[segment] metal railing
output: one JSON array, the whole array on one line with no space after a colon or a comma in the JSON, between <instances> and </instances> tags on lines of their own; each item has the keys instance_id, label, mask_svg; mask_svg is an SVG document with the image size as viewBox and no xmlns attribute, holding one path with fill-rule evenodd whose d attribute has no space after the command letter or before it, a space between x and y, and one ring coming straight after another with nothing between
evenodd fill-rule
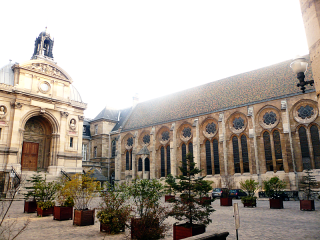
<instances>
[{"instance_id":1,"label":"metal railing","mask_svg":"<svg viewBox=\"0 0 320 240\"><path fill-rule=\"evenodd\" d=\"M71 179L71 178L65 171L61 169L61 174L70 181Z\"/></svg>"}]
</instances>

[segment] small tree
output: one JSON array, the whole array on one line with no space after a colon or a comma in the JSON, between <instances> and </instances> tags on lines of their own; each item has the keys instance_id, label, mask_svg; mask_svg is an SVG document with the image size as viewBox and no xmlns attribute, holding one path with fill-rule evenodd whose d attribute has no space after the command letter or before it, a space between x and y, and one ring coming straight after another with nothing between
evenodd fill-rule
<instances>
[{"instance_id":1,"label":"small tree","mask_svg":"<svg viewBox=\"0 0 320 240\"><path fill-rule=\"evenodd\" d=\"M240 181L240 185L241 189L247 192L248 196L244 197L241 198L242 203L246 203L252 201L254 201L258 198L254 196L256 191L260 188L259 185L259 183L252 179L248 179L243 182L244 181Z\"/></svg>"},{"instance_id":2,"label":"small tree","mask_svg":"<svg viewBox=\"0 0 320 240\"><path fill-rule=\"evenodd\" d=\"M24 194L25 198L25 200L30 200L35 201L35 191L34 186L39 183L39 182L43 180L43 177L38 173L34 174L30 177L31 178L25 181L32 184L32 186L30 186L24 187L28 190L26 194Z\"/></svg>"},{"instance_id":3,"label":"small tree","mask_svg":"<svg viewBox=\"0 0 320 240\"><path fill-rule=\"evenodd\" d=\"M285 182L279 179L279 177L275 176L277 177L272 177L271 179L263 181L264 185L264 187L266 194L269 198L273 198L275 199L280 198L280 194L283 190L285 188L286 184Z\"/></svg>"},{"instance_id":4,"label":"small tree","mask_svg":"<svg viewBox=\"0 0 320 240\"><path fill-rule=\"evenodd\" d=\"M229 193L232 188L233 188L234 184L234 180L233 176L228 175L224 175L223 177L222 175L222 180L224 187L223 189L222 187L222 192L221 197L223 198L227 198L229 197Z\"/></svg>"},{"instance_id":5,"label":"small tree","mask_svg":"<svg viewBox=\"0 0 320 240\"><path fill-rule=\"evenodd\" d=\"M303 176L300 182L300 188L304 193L308 201L315 192L313 189L318 187L319 186L319 182L316 181L315 176L313 176L311 171L312 170L308 169L305 172L306 174L307 175Z\"/></svg>"},{"instance_id":6,"label":"small tree","mask_svg":"<svg viewBox=\"0 0 320 240\"><path fill-rule=\"evenodd\" d=\"M173 191L173 194L175 194L175 191L173 187L174 186L176 185L175 177L171 174L168 174L165 180L166 184L165 186L166 192L167 194L171 195Z\"/></svg>"},{"instance_id":7,"label":"small tree","mask_svg":"<svg viewBox=\"0 0 320 240\"><path fill-rule=\"evenodd\" d=\"M180 221L187 220L187 225L191 226L195 223L207 225L212 221L209 216L214 210L208 202L201 201L200 197L201 193L206 192L212 190L211 184L202 179L205 177L196 177L197 174L201 173L202 170L198 169L195 165L192 154L188 153L186 157L186 163L182 162L182 166L178 168L183 173L176 178L180 180L174 187L176 191L181 193L180 199L175 199L173 209L170 215ZM213 198L210 203L214 201Z\"/></svg>"},{"instance_id":8,"label":"small tree","mask_svg":"<svg viewBox=\"0 0 320 240\"><path fill-rule=\"evenodd\" d=\"M54 204L55 195L58 189L58 184L55 182L48 182L46 181L46 177L43 179L42 179L35 183L34 187L34 196L37 203L37 206L42 209L47 209L53 207L55 203Z\"/></svg>"}]
</instances>

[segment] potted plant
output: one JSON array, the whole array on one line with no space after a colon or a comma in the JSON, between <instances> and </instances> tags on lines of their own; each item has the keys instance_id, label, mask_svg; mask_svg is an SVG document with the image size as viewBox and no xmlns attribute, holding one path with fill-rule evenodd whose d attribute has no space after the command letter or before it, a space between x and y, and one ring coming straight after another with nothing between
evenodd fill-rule
<instances>
[{"instance_id":1,"label":"potted plant","mask_svg":"<svg viewBox=\"0 0 320 240\"><path fill-rule=\"evenodd\" d=\"M38 173L37 174L33 174L33 176L31 176L31 179L25 180L29 183L33 185L31 186L24 187L29 191L25 194L24 193L25 198L24 205L24 213L33 213L37 211L37 205L35 197L35 191L34 186L42 180L43 180L42 176Z\"/></svg>"},{"instance_id":2,"label":"potted plant","mask_svg":"<svg viewBox=\"0 0 320 240\"><path fill-rule=\"evenodd\" d=\"M165 198L165 202L170 202L173 201L169 199L175 199L175 191L173 190L173 186L176 184L175 179L172 174L168 174L165 180L166 184L165 187L167 195L166 193ZM173 196L172 194L173 192Z\"/></svg>"},{"instance_id":3,"label":"potted plant","mask_svg":"<svg viewBox=\"0 0 320 240\"><path fill-rule=\"evenodd\" d=\"M199 196L199 200L201 204L211 204L211 198L208 193L213 189L212 187L213 181L200 181L198 182L197 182L196 186L195 186Z\"/></svg>"},{"instance_id":4,"label":"potted plant","mask_svg":"<svg viewBox=\"0 0 320 240\"><path fill-rule=\"evenodd\" d=\"M42 179L34 185L35 197L37 204L37 216L48 216L53 214L53 211L55 203L54 200L56 192L58 188L58 184L57 183L53 181L52 182L48 182L47 183L46 178Z\"/></svg>"},{"instance_id":5,"label":"potted plant","mask_svg":"<svg viewBox=\"0 0 320 240\"><path fill-rule=\"evenodd\" d=\"M95 210L90 210L89 205L92 199L97 195L97 191L99 191L100 182L96 181L90 177L91 172L89 171L84 174L76 174L71 177L71 180L66 182L64 186L66 190L66 196L71 197L74 202L74 206L75 210L74 211L73 224L80 226L93 225L95 216Z\"/></svg>"},{"instance_id":6,"label":"potted plant","mask_svg":"<svg viewBox=\"0 0 320 240\"><path fill-rule=\"evenodd\" d=\"M72 220L74 202L72 197L68 195L70 194L69 193L68 188L67 190L65 186L65 182L69 180L62 178L59 184L57 193L56 202L58 205L54 207L53 219L58 221L65 220Z\"/></svg>"},{"instance_id":7,"label":"potted plant","mask_svg":"<svg viewBox=\"0 0 320 240\"><path fill-rule=\"evenodd\" d=\"M100 231L104 231L110 234L116 234L121 232L125 230L126 224L130 218L130 216L132 209L129 204L128 199L127 189L125 185L119 185L115 184L114 186L108 185L108 190L102 193L101 196L103 201L101 205L101 210L96 214L100 222Z\"/></svg>"},{"instance_id":8,"label":"potted plant","mask_svg":"<svg viewBox=\"0 0 320 240\"><path fill-rule=\"evenodd\" d=\"M306 175L302 177L301 181L300 182L300 189L304 192L305 198L306 199L300 200L300 210L312 211L315 210L315 206L314 202L315 201L310 199L312 195L313 195L315 191L312 189L319 186L319 184L316 180L314 175L313 177L311 170L310 169L306 169L308 170L305 170Z\"/></svg>"},{"instance_id":9,"label":"potted plant","mask_svg":"<svg viewBox=\"0 0 320 240\"><path fill-rule=\"evenodd\" d=\"M150 180L146 179L138 180L140 179L134 179L128 189L129 195L132 199L134 207L135 216L131 218L131 239L156 239L163 238L165 233L168 229L168 225L163 222L169 215L169 207L163 206L160 203L160 199L164 193L163 191L164 187L158 180L154 179Z\"/></svg>"},{"instance_id":10,"label":"potted plant","mask_svg":"<svg viewBox=\"0 0 320 240\"><path fill-rule=\"evenodd\" d=\"M232 197L229 196L230 190L232 189L233 185L233 177L229 175L226 175L222 177L223 183L224 181L225 188L222 188L221 191L220 202L220 206L232 206Z\"/></svg>"},{"instance_id":11,"label":"potted plant","mask_svg":"<svg viewBox=\"0 0 320 240\"><path fill-rule=\"evenodd\" d=\"M241 189L247 192L247 196L245 196L241 197L241 201L244 205L244 207L256 207L256 201L257 197L255 196L254 196L256 191L259 189L259 183L252 179L248 179L243 182L244 181L240 181L240 183Z\"/></svg>"},{"instance_id":12,"label":"potted plant","mask_svg":"<svg viewBox=\"0 0 320 240\"><path fill-rule=\"evenodd\" d=\"M266 194L269 198L270 208L273 209L282 209L283 207L283 200L281 197L282 190L285 188L286 184L285 182L279 179L279 177L275 176L277 177L272 177L271 179L263 181Z\"/></svg>"},{"instance_id":13,"label":"potted plant","mask_svg":"<svg viewBox=\"0 0 320 240\"><path fill-rule=\"evenodd\" d=\"M186 162L182 162L182 166L179 168L182 174L177 177L180 181L178 181L174 188L177 192L184 193L180 195L180 199L175 199L173 204L173 208L170 215L179 221L187 221L179 224L173 224L173 239L175 240L193 236L204 233L207 225L211 222L210 215L214 210L211 205L204 201L201 201L200 197L201 193L210 191L211 187L211 184L202 179L205 177L197 177L201 172L203 170L198 169L195 165L192 154L188 153L186 157ZM214 201L214 198L209 200L210 203ZM210 188L207 186L210 185Z\"/></svg>"}]
</instances>

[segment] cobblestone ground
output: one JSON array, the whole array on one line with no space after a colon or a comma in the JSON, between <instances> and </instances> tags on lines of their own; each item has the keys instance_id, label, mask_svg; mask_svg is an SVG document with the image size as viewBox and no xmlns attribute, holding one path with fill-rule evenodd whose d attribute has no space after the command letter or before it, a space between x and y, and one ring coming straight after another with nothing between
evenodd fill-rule
<instances>
[{"instance_id":1,"label":"cobblestone ground","mask_svg":"<svg viewBox=\"0 0 320 240\"><path fill-rule=\"evenodd\" d=\"M307 212L299 210L299 201L288 201L284 202L284 209L277 210L269 208L269 201L258 201L257 208L244 208L239 200L233 200L239 204L240 222L239 239L291 239L302 239L306 240L320 239L320 202L316 200L316 211ZM127 229L125 234L113 235L108 235L99 232L99 223L97 219L93 226L73 226L72 221L54 221L52 216L48 217L37 217L36 213L28 214L23 213L23 201L15 201L9 213L11 219L16 219L20 225L29 218L31 222L26 230L16 239L21 240L48 239L58 240L81 239L129 239L129 232ZM219 207L219 199L212 203L212 205L216 211L211 215L212 219L212 223L207 228L207 232L221 232L228 231L230 234L228 239L236 239L236 235L233 214L233 207ZM94 199L91 206L99 207L99 199ZM165 240L172 239L172 228L167 234ZM166 220L172 225L175 221L173 218Z\"/></svg>"}]
</instances>

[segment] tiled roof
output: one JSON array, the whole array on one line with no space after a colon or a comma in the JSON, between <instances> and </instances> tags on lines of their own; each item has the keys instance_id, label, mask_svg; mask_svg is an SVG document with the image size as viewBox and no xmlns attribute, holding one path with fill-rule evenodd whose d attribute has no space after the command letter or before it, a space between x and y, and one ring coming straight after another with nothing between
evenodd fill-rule
<instances>
[{"instance_id":1,"label":"tiled roof","mask_svg":"<svg viewBox=\"0 0 320 240\"><path fill-rule=\"evenodd\" d=\"M118 121L119 111L120 110L111 109L107 107L106 107L91 121L94 121L102 119L114 121Z\"/></svg>"},{"instance_id":2,"label":"tiled roof","mask_svg":"<svg viewBox=\"0 0 320 240\"><path fill-rule=\"evenodd\" d=\"M296 85L299 82L289 66L292 60L288 60L271 66L248 72L223 79L166 96L148 101L140 103L133 109L132 113L126 122L123 131L141 128L187 118L238 107L279 98L287 97L293 95L302 94L300 90ZM312 72L310 66L305 76L307 80L312 79ZM313 87L308 86L307 90L315 91ZM309 61L309 56L304 57Z\"/></svg>"}]
</instances>

